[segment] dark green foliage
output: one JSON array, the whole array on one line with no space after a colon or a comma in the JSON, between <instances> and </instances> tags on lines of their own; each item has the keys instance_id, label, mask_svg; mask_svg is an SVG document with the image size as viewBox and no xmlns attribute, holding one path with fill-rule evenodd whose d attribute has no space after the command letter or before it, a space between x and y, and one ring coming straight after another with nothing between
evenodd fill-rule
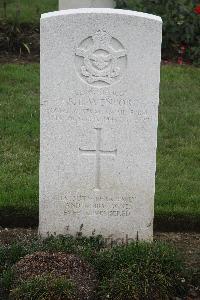
<instances>
[{"instance_id":1,"label":"dark green foliage","mask_svg":"<svg viewBox=\"0 0 200 300\"><path fill-rule=\"evenodd\" d=\"M93 236L89 238L81 237L79 237L75 238L71 236L67 236L63 237L64 236L53 237L51 236L42 242L41 250L44 251L56 251L80 254L85 257L90 258L103 248L105 247L105 245L103 239L99 236L97 237Z\"/></svg>"},{"instance_id":2,"label":"dark green foliage","mask_svg":"<svg viewBox=\"0 0 200 300\"><path fill-rule=\"evenodd\" d=\"M115 300L132 299L164 299L164 297L184 293L184 286L182 281L186 281L183 277L183 267L181 261L176 252L172 248L160 243L154 243L150 244L146 243L133 243L125 247L116 247L109 251L105 251L97 255L95 263L95 267L99 271L99 275L101 279L98 293L101 299L105 299L107 298Z\"/></svg>"},{"instance_id":3,"label":"dark green foliage","mask_svg":"<svg viewBox=\"0 0 200 300\"><path fill-rule=\"evenodd\" d=\"M50 237L44 240L37 240L37 239L30 244L32 245L27 246L29 250L28 249L29 253L32 253L39 250L39 251L58 252L65 252L79 255L87 259L92 259L98 251L99 251L105 247L105 246L104 242L100 236L98 237L91 236L90 238L80 237L75 238L71 236L59 236L55 237L51 236Z\"/></svg>"},{"instance_id":4,"label":"dark green foliage","mask_svg":"<svg viewBox=\"0 0 200 300\"><path fill-rule=\"evenodd\" d=\"M119 0L117 2L119 8L125 8L133 10L140 11L157 15L161 16L163 20L163 39L162 48L163 52L162 55L164 59L176 59L180 58L187 62L188 61L200 65L200 15L194 12L194 10L199 1L195 0L191 1L192 0Z\"/></svg>"},{"instance_id":5,"label":"dark green foliage","mask_svg":"<svg viewBox=\"0 0 200 300\"><path fill-rule=\"evenodd\" d=\"M199 267L195 269L190 272L190 280L191 284L194 284L192 285L200 287L200 267Z\"/></svg>"},{"instance_id":6,"label":"dark green foliage","mask_svg":"<svg viewBox=\"0 0 200 300\"><path fill-rule=\"evenodd\" d=\"M34 48L36 44L38 47L38 53L39 51L39 41L37 41L34 37L34 32L38 32L38 28L34 28L33 26L25 25L27 26L20 25L19 20L15 20L8 23L0 23L0 51L5 52L16 53L20 56L22 53L26 54L30 54L32 45L34 41Z\"/></svg>"},{"instance_id":7,"label":"dark green foliage","mask_svg":"<svg viewBox=\"0 0 200 300\"><path fill-rule=\"evenodd\" d=\"M5 265L0 266L0 299L4 300L8 299L8 296L11 289L12 285L13 284L15 275L11 267L8 267L5 263ZM1 252L0 255L1 257Z\"/></svg>"},{"instance_id":8,"label":"dark green foliage","mask_svg":"<svg viewBox=\"0 0 200 300\"><path fill-rule=\"evenodd\" d=\"M55 299L64 300L75 300L75 288L73 284L69 279L64 277L56 278L51 275L47 276L40 276L24 281L10 292L9 299L12 300L29 300L27 299L36 300L51 300Z\"/></svg>"},{"instance_id":9,"label":"dark green foliage","mask_svg":"<svg viewBox=\"0 0 200 300\"><path fill-rule=\"evenodd\" d=\"M0 248L0 267L6 264L6 265L10 266L17 262L18 261L27 254L28 251L27 250L24 246L19 243L15 243L9 246L10 247L2 246Z\"/></svg>"},{"instance_id":10,"label":"dark green foliage","mask_svg":"<svg viewBox=\"0 0 200 300\"><path fill-rule=\"evenodd\" d=\"M5 293L9 293L10 290L14 280L14 273L11 268L6 268L1 272L0 273L0 291L1 291Z\"/></svg>"},{"instance_id":11,"label":"dark green foliage","mask_svg":"<svg viewBox=\"0 0 200 300\"><path fill-rule=\"evenodd\" d=\"M8 292L13 282L13 275L11 266L24 255L39 251L45 251L74 253L90 263L97 273L99 284L97 290L95 299L107 299L117 300L140 299L163 299L168 296L181 296L185 291L185 281L187 284L187 279L183 270L184 268L178 253L173 248L161 243L151 243L139 242L124 246L116 246L110 249L106 249L102 237L96 237L86 238L82 237L74 238L70 236L65 237L61 236L59 237L50 237L45 240L35 238L34 240L17 243L6 248L0 248L0 253L3 258L1 262L2 269L1 278L1 288ZM49 279L43 276L14 285L11 293L12 297L9 299L74 299L73 286L66 278ZM36 295L45 298L34 298ZM66 298L61 298L64 294Z\"/></svg>"},{"instance_id":12,"label":"dark green foliage","mask_svg":"<svg viewBox=\"0 0 200 300\"><path fill-rule=\"evenodd\" d=\"M30 54L35 54L39 55L39 21L41 13L57 10L58 4L58 0L33 0L35 1L27 0L2 0L0 3L0 52L9 53L14 53L20 56L21 54L26 55Z\"/></svg>"},{"instance_id":13,"label":"dark green foliage","mask_svg":"<svg viewBox=\"0 0 200 300\"><path fill-rule=\"evenodd\" d=\"M200 2L197 0L121 0L116 0L118 8L122 8L150 13L161 16L163 20L163 34L162 55L163 59L172 59L181 63L182 60L191 62L200 65L200 16L194 11L196 6ZM39 44L37 41L33 42L35 36L34 32L39 32L39 22L40 14L44 12L53 11L57 10L58 4L56 0L45 0L41 1L37 0L4 0L0 6L0 21L6 22L8 25L1 29L5 32L0 37L0 49L5 50L5 46L7 46L7 50L19 53L22 52L27 53L34 50L33 44L36 44L39 49ZM27 23L29 28L32 23L32 33L29 32L25 37L24 31L27 31Z\"/></svg>"}]
</instances>

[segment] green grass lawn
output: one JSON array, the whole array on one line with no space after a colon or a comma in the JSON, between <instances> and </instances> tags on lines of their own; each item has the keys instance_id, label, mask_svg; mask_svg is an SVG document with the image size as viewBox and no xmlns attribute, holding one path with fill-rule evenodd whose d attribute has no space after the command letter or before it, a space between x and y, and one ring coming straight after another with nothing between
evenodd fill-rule
<instances>
[{"instance_id":1,"label":"green grass lawn","mask_svg":"<svg viewBox=\"0 0 200 300\"><path fill-rule=\"evenodd\" d=\"M200 84L200 69L189 67L166 66L162 68L161 79L160 110L159 119L158 142L157 165L156 196L156 213L168 214L191 215L200 216Z\"/></svg>"},{"instance_id":2,"label":"green grass lawn","mask_svg":"<svg viewBox=\"0 0 200 300\"><path fill-rule=\"evenodd\" d=\"M30 215L38 210L38 171L39 149L39 67L37 63L30 65L1 65L0 78L0 140L1 144L0 151L0 208L8 209L13 208L28 211Z\"/></svg>"},{"instance_id":3,"label":"green grass lawn","mask_svg":"<svg viewBox=\"0 0 200 300\"><path fill-rule=\"evenodd\" d=\"M199 87L200 77L200 70L192 67L164 66L161 73L161 96L158 141L158 145L155 208L156 215L178 216L189 216L200 217L200 91ZM39 153L39 64L19 65L1 65L0 80L0 140L1 144L0 151L0 211L8 213L14 211L24 212L30 217L38 214L38 175Z\"/></svg>"},{"instance_id":4,"label":"green grass lawn","mask_svg":"<svg viewBox=\"0 0 200 300\"><path fill-rule=\"evenodd\" d=\"M20 23L39 23L39 19L42 12L43 13L58 10L58 0L7 0L1 0L0 3L0 19L7 19L11 21L13 21L17 18ZM4 8L4 4L3 6L4 1L6 2L6 11ZM5 18L5 14L6 12L6 16Z\"/></svg>"}]
</instances>

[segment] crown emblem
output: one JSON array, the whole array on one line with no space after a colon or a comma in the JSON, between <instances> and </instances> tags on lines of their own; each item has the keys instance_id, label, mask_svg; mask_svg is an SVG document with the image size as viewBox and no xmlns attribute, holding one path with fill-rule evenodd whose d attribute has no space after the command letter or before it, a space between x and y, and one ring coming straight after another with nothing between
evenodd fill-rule
<instances>
[{"instance_id":1,"label":"crown emblem","mask_svg":"<svg viewBox=\"0 0 200 300\"><path fill-rule=\"evenodd\" d=\"M111 36L109 34L102 30L100 30L96 32L92 38L95 44L98 45L99 45L99 47L110 44L111 38Z\"/></svg>"}]
</instances>

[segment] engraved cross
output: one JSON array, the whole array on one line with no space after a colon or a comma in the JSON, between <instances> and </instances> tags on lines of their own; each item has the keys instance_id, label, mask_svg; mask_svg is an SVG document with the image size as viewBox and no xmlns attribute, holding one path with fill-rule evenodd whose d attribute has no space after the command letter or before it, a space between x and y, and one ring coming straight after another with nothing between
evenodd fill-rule
<instances>
[{"instance_id":1,"label":"engraved cross","mask_svg":"<svg viewBox=\"0 0 200 300\"><path fill-rule=\"evenodd\" d=\"M110 151L106 151L101 149L101 132L102 128L95 128L97 137L96 140L96 149L94 150L86 150L79 148L80 154L83 155L95 155L96 157L96 163L95 182L95 190L100 190L100 186L101 168L101 156L109 156L116 157L117 153L117 149Z\"/></svg>"}]
</instances>

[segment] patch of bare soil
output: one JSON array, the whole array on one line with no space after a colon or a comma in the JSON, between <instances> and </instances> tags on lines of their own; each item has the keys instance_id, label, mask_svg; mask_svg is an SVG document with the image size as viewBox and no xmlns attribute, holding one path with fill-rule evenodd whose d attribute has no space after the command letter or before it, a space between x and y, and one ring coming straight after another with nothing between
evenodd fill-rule
<instances>
[{"instance_id":1,"label":"patch of bare soil","mask_svg":"<svg viewBox=\"0 0 200 300\"><path fill-rule=\"evenodd\" d=\"M162 241L170 244L176 248L182 254L184 262L185 262L186 270L193 273L191 274L192 278L191 285L190 284L188 295L185 300L200 300L200 234L192 232L188 233L180 233L182 232L177 233L169 232L171 233L156 232L154 235L154 240ZM177 298L176 300L182 300Z\"/></svg>"},{"instance_id":2,"label":"patch of bare soil","mask_svg":"<svg viewBox=\"0 0 200 300\"><path fill-rule=\"evenodd\" d=\"M8 229L10 228L4 228L0 227L0 245L8 245L13 243L14 242L26 241L30 241L35 237L37 236L37 229L31 229L33 228L28 229L20 228Z\"/></svg>"},{"instance_id":3,"label":"patch of bare soil","mask_svg":"<svg viewBox=\"0 0 200 300\"><path fill-rule=\"evenodd\" d=\"M156 232L154 235L154 239L166 242L174 246L175 247L182 253L187 267L191 268L196 269L200 268L200 233L191 233L193 232L187 233L177 233L169 232L171 233Z\"/></svg>"},{"instance_id":4,"label":"patch of bare soil","mask_svg":"<svg viewBox=\"0 0 200 300\"><path fill-rule=\"evenodd\" d=\"M55 253L41 252L37 252L33 254L26 256L17 263L15 264L14 268L16 276L18 282L36 277L37 276L47 275L51 274L55 277L65 277L70 279L74 283L76 290L76 299L92 299L97 282L95 271L85 262L81 259L74 255L60 252Z\"/></svg>"}]
</instances>

